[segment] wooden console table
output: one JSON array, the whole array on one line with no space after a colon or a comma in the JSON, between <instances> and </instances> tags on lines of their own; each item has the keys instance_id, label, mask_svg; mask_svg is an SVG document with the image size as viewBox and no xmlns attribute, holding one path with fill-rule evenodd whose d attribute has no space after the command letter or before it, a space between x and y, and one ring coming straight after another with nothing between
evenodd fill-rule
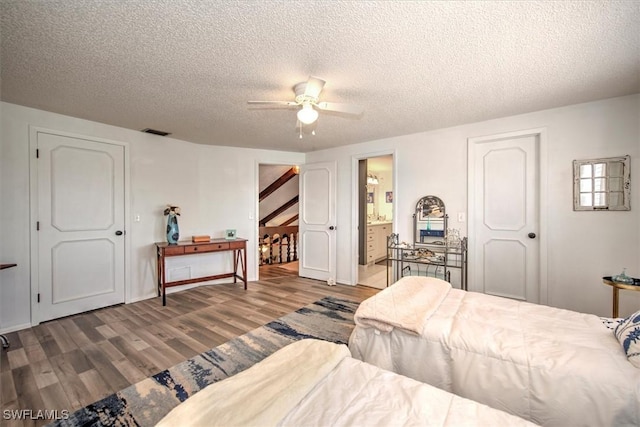
<instances>
[{"instance_id":1,"label":"wooden console table","mask_svg":"<svg viewBox=\"0 0 640 427\"><path fill-rule=\"evenodd\" d=\"M244 282L244 289L247 290L247 262L246 249L247 239L237 238L233 240L219 239L212 239L208 242L198 243L194 243L187 241L170 244L163 242L155 243L157 254L157 276L158 296L162 296L162 305L166 306L166 288L170 287L225 278L233 277L235 284L238 278ZM233 272L215 275L170 282L166 282L165 259L167 257L191 255L202 253L222 252L225 251L233 251L233 256L234 268ZM241 266L242 277L238 273L238 267Z\"/></svg>"}]
</instances>

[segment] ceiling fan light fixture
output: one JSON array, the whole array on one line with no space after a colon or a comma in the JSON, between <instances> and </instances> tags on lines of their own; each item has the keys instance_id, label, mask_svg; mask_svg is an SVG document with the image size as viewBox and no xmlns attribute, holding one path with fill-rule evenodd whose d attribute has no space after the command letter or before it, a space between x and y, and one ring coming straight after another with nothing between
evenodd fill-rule
<instances>
[{"instance_id":1,"label":"ceiling fan light fixture","mask_svg":"<svg viewBox=\"0 0 640 427\"><path fill-rule=\"evenodd\" d=\"M306 125L310 124L317 120L318 116L318 113L313 107L310 103L304 103L301 109L297 112L297 117L300 122Z\"/></svg>"}]
</instances>

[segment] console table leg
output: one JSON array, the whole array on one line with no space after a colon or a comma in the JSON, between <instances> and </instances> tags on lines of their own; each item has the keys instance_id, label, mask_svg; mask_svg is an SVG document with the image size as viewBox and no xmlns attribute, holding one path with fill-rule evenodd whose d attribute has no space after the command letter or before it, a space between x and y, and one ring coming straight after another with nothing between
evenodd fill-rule
<instances>
[{"instance_id":1,"label":"console table leg","mask_svg":"<svg viewBox=\"0 0 640 427\"><path fill-rule=\"evenodd\" d=\"M236 278L241 278L244 284L244 289L247 290L247 267L246 254L246 250L240 249L234 252L234 283L237 282ZM242 273L242 277L238 276L238 266L240 266Z\"/></svg>"},{"instance_id":2,"label":"console table leg","mask_svg":"<svg viewBox=\"0 0 640 427\"><path fill-rule=\"evenodd\" d=\"M242 249L243 257L242 268L243 274L244 288L246 291L247 287L247 258L246 249L244 249L243 251Z\"/></svg>"},{"instance_id":3,"label":"console table leg","mask_svg":"<svg viewBox=\"0 0 640 427\"><path fill-rule=\"evenodd\" d=\"M158 251L157 258L157 272L156 270L157 276L157 281L156 285L157 291L157 296L161 296L161 274L162 276L161 258L160 254Z\"/></svg>"},{"instance_id":4,"label":"console table leg","mask_svg":"<svg viewBox=\"0 0 640 427\"><path fill-rule=\"evenodd\" d=\"M165 262L164 258L163 256L161 260L162 262L162 273L161 278L162 298L162 302L163 306L166 306L166 274L164 262Z\"/></svg>"},{"instance_id":5,"label":"console table leg","mask_svg":"<svg viewBox=\"0 0 640 427\"><path fill-rule=\"evenodd\" d=\"M239 250L235 250L233 251L234 269L234 275L233 280L234 278L233 284L237 283L237 274L238 264L240 252Z\"/></svg>"}]
</instances>

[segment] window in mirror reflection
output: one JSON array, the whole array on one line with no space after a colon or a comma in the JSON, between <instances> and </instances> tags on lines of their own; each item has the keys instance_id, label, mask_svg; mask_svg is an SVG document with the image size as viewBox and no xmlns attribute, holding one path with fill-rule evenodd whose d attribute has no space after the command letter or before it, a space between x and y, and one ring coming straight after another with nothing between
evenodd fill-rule
<instances>
[{"instance_id":1,"label":"window in mirror reflection","mask_svg":"<svg viewBox=\"0 0 640 427\"><path fill-rule=\"evenodd\" d=\"M582 160L574 160L574 210L630 210L630 158L628 155L620 157Z\"/></svg>"}]
</instances>

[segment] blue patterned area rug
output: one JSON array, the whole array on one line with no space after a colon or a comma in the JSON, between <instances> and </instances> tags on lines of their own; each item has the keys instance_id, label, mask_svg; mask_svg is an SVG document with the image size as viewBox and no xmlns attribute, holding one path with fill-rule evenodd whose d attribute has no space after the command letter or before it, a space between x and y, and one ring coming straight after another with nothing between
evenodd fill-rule
<instances>
[{"instance_id":1,"label":"blue patterned area rug","mask_svg":"<svg viewBox=\"0 0 640 427\"><path fill-rule=\"evenodd\" d=\"M346 344L354 326L353 315L359 303L334 297L326 297L221 345L120 391L75 412L66 420L57 421L49 426L153 426L178 404L208 385L244 370L281 348L295 341L306 338L316 338Z\"/></svg>"}]
</instances>

